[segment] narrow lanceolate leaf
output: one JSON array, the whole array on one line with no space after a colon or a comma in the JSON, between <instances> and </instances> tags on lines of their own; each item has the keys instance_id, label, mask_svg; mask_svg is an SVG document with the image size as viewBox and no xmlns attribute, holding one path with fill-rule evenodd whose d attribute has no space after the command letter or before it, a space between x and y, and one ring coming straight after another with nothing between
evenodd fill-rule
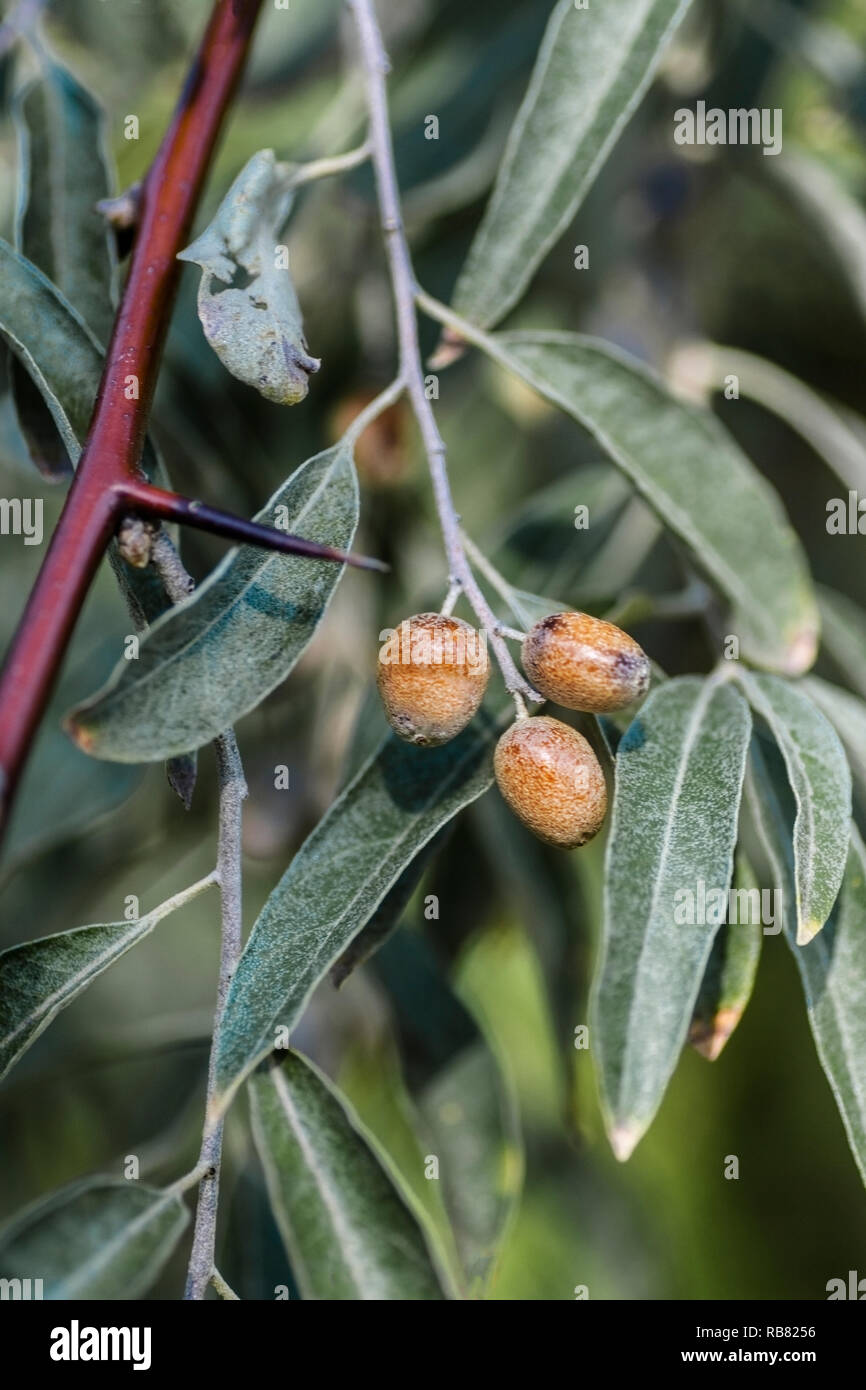
<instances>
[{"instance_id":1,"label":"narrow lanceolate leaf","mask_svg":"<svg viewBox=\"0 0 866 1390\"><path fill-rule=\"evenodd\" d=\"M470 1290L479 1293L495 1274L496 1263L522 1187L523 1163L518 1124L510 1088L488 1043L479 1039L442 1069L415 1100L429 1152L438 1156L443 1199L452 1224L455 1241Z\"/></svg>"},{"instance_id":2,"label":"narrow lanceolate leaf","mask_svg":"<svg viewBox=\"0 0 866 1390\"><path fill-rule=\"evenodd\" d=\"M239 1083L297 1021L313 989L364 926L415 855L461 808L483 793L492 783L492 748L498 729L483 713L457 739L437 749L420 749L391 736L332 806L297 854L258 917L232 983L220 1034L217 1062L218 1109L223 1109Z\"/></svg>"},{"instance_id":3,"label":"narrow lanceolate leaf","mask_svg":"<svg viewBox=\"0 0 866 1390\"><path fill-rule=\"evenodd\" d=\"M494 1277L497 1261L520 1194L523 1176L522 1139L511 1079L470 1012L455 991L427 941L417 931L397 934L374 959L374 969L388 995L417 1120L421 1153L435 1155L439 1159L438 1184L467 1289L474 1295Z\"/></svg>"},{"instance_id":4,"label":"narrow lanceolate leaf","mask_svg":"<svg viewBox=\"0 0 866 1390\"><path fill-rule=\"evenodd\" d=\"M19 144L16 249L43 272L102 342L107 342L112 322L114 258L107 224L95 205L110 194L110 178L104 152L102 111L91 95L63 67L45 60L39 77L20 92L13 109ZM20 361L12 366L12 384L18 420L34 461L45 475L56 479L73 470L70 456L39 390Z\"/></svg>"},{"instance_id":5,"label":"narrow lanceolate leaf","mask_svg":"<svg viewBox=\"0 0 866 1390\"><path fill-rule=\"evenodd\" d=\"M793 153L786 150L781 157L770 161L774 167L771 172L783 184L792 200L817 233L819 244L844 275L859 311L866 317L866 216L861 205L824 163L798 150Z\"/></svg>"},{"instance_id":6,"label":"narrow lanceolate leaf","mask_svg":"<svg viewBox=\"0 0 866 1390\"><path fill-rule=\"evenodd\" d=\"M337 1091L309 1062L291 1051L281 1063L273 1062L250 1078L254 1135L267 1180L272 1207L303 1298L332 1301L360 1300L393 1301L441 1300L445 1296L418 1219L396 1177L376 1151L375 1142Z\"/></svg>"},{"instance_id":7,"label":"narrow lanceolate leaf","mask_svg":"<svg viewBox=\"0 0 866 1390\"><path fill-rule=\"evenodd\" d=\"M682 369L683 383L687 387L692 372L703 389L721 391L730 375L736 376L741 394L757 402L786 422L789 427L799 433L826 462L848 489L866 490L866 445L862 436L849 422L841 407L774 363L757 355L734 348L699 342L685 347L674 360L674 377ZM846 494L840 519L837 507L828 505L828 528L847 529L848 498Z\"/></svg>"},{"instance_id":8,"label":"narrow lanceolate leaf","mask_svg":"<svg viewBox=\"0 0 866 1390\"><path fill-rule=\"evenodd\" d=\"M710 413L675 400L656 376L638 362L605 344L567 332L508 333L484 340L484 348L508 369L516 372L588 430L645 497L665 525L689 548L693 562L732 606L732 630L738 635L742 654L761 667L798 675L811 665L817 648L818 615L805 557L778 497ZM724 475L724 490L717 482Z\"/></svg>"},{"instance_id":9,"label":"narrow lanceolate leaf","mask_svg":"<svg viewBox=\"0 0 866 1390\"><path fill-rule=\"evenodd\" d=\"M103 366L102 351L92 332L69 304L39 270L0 239L0 281L3 291L0 307L0 333L37 387L51 414L58 431L73 463L77 461L87 430Z\"/></svg>"},{"instance_id":10,"label":"narrow lanceolate leaf","mask_svg":"<svg viewBox=\"0 0 866 1390\"><path fill-rule=\"evenodd\" d=\"M836 900L845 870L852 795L851 776L843 746L829 721L800 688L775 676L758 675L742 669L738 679L753 708L766 721L782 753L797 807L794 829L794 856L798 944L807 944L824 925Z\"/></svg>"},{"instance_id":11,"label":"narrow lanceolate leaf","mask_svg":"<svg viewBox=\"0 0 866 1390\"><path fill-rule=\"evenodd\" d=\"M853 824L842 887L826 927L806 946L797 945L797 917L789 909L785 921L786 936L800 972L806 998L809 1019L819 1057L838 1106L855 1160L866 1184L866 1019L862 1005L866 990L866 850ZM784 779L754 747L746 787L750 811L762 840L777 883L784 884L784 898L789 907L792 901L793 862L787 788L780 784Z\"/></svg>"},{"instance_id":12,"label":"narrow lanceolate leaf","mask_svg":"<svg viewBox=\"0 0 866 1390\"><path fill-rule=\"evenodd\" d=\"M847 756L855 789L862 806L866 811L866 703L860 698L817 677L810 676L803 680L802 687L809 698L823 713L834 727L841 740Z\"/></svg>"},{"instance_id":13,"label":"narrow lanceolate leaf","mask_svg":"<svg viewBox=\"0 0 866 1390\"><path fill-rule=\"evenodd\" d=\"M728 913L715 938L696 1002L688 1035L690 1044L710 1061L716 1060L739 1022L750 999L759 961L763 934L761 889L750 865L742 853L738 851Z\"/></svg>"},{"instance_id":14,"label":"narrow lanceolate leaf","mask_svg":"<svg viewBox=\"0 0 866 1390\"><path fill-rule=\"evenodd\" d=\"M278 404L295 404L307 395L310 374L318 370L319 361L309 355L303 332L301 311L289 270L286 246L280 244L280 234L293 198L287 179L289 166L277 164L272 150L262 150L252 157L233 183L210 226L178 258L198 264L202 269L197 308L206 338L229 372Z\"/></svg>"},{"instance_id":15,"label":"narrow lanceolate leaf","mask_svg":"<svg viewBox=\"0 0 866 1390\"><path fill-rule=\"evenodd\" d=\"M343 566L243 546L231 551L193 594L156 621L141 642L137 661L121 660L104 688L69 714L66 727L79 746L96 757L125 762L161 760L202 746L258 705L287 676L313 636L341 576ZM351 448L344 442L306 462L281 487L256 519L308 539L349 549L358 520L358 493Z\"/></svg>"},{"instance_id":16,"label":"narrow lanceolate leaf","mask_svg":"<svg viewBox=\"0 0 866 1390\"><path fill-rule=\"evenodd\" d=\"M540 262L571 221L612 146L644 93L664 44L689 6L689 0L609 0L578 9L572 0L559 0L550 18L530 84L513 127L491 199L457 285L454 302L457 312L482 327L494 326L520 298Z\"/></svg>"},{"instance_id":17,"label":"narrow lanceolate leaf","mask_svg":"<svg viewBox=\"0 0 866 1390\"><path fill-rule=\"evenodd\" d=\"M0 333L42 396L73 464L77 463L90 421L103 367L103 352L92 331L44 274L0 239ZM159 474L153 449L148 441L142 460L144 471L151 477Z\"/></svg>"},{"instance_id":18,"label":"narrow lanceolate leaf","mask_svg":"<svg viewBox=\"0 0 866 1390\"><path fill-rule=\"evenodd\" d=\"M199 892L206 885L203 880L137 920L85 926L38 939L9 949L0 954L0 1079L61 1011L100 974L151 931L160 920Z\"/></svg>"},{"instance_id":19,"label":"narrow lanceolate leaf","mask_svg":"<svg viewBox=\"0 0 866 1390\"><path fill-rule=\"evenodd\" d=\"M735 688L712 679L682 678L667 682L654 691L621 740L616 758L616 786L606 864L605 922L603 955L595 990L593 1027L603 1101L612 1146L618 1158L626 1159L651 1122L671 1076L684 1041L716 931L724 915L731 876L741 790L751 725L748 705Z\"/></svg>"},{"instance_id":20,"label":"narrow lanceolate leaf","mask_svg":"<svg viewBox=\"0 0 866 1390\"><path fill-rule=\"evenodd\" d=\"M866 612L848 596L822 586L817 590L822 626L822 646L841 675L861 697L866 698Z\"/></svg>"},{"instance_id":21,"label":"narrow lanceolate leaf","mask_svg":"<svg viewBox=\"0 0 866 1390\"><path fill-rule=\"evenodd\" d=\"M54 1300L111 1300L139 1298L153 1284L177 1243L189 1216L180 1196L132 1181L100 1177L78 1182L27 1208L0 1231L0 1278L42 1280L42 1297Z\"/></svg>"},{"instance_id":22,"label":"narrow lanceolate leaf","mask_svg":"<svg viewBox=\"0 0 866 1390\"><path fill-rule=\"evenodd\" d=\"M52 281L102 342L106 341L112 325L113 256L107 222L95 205L112 192L104 148L104 115L96 101L67 70L47 60L38 79L26 86L13 108L19 137L19 190L17 248Z\"/></svg>"},{"instance_id":23,"label":"narrow lanceolate leaf","mask_svg":"<svg viewBox=\"0 0 866 1390\"><path fill-rule=\"evenodd\" d=\"M350 943L331 970L331 981L338 989L354 971L371 959L396 930L411 899L419 885L431 861L442 848L450 833L450 826L446 826L432 838L405 868L362 930Z\"/></svg>"}]
</instances>

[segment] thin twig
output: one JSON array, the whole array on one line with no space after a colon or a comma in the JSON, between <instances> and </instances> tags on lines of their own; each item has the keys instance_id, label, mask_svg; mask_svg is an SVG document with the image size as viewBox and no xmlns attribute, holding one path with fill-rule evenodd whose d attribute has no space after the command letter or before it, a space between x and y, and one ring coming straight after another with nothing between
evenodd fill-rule
<instances>
[{"instance_id":1,"label":"thin twig","mask_svg":"<svg viewBox=\"0 0 866 1390\"><path fill-rule=\"evenodd\" d=\"M459 521L450 490L445 449L426 390L420 350L415 303L416 284L402 221L385 85L388 64L372 0L349 0L358 30L369 120L369 135L383 231L395 305L401 373L419 427L428 463L449 569L449 580L459 582L474 612L487 633L509 692L521 692L533 702L542 699L522 677L503 639L496 634L497 619L473 573L462 544Z\"/></svg>"},{"instance_id":2,"label":"thin twig","mask_svg":"<svg viewBox=\"0 0 866 1390\"><path fill-rule=\"evenodd\" d=\"M518 622L522 622L523 618L518 608L514 606L514 595L513 588L509 583L465 532L461 531L464 548L471 561L503 600ZM500 623L497 628L505 636L513 635ZM522 641L526 634L521 633L516 635Z\"/></svg>"},{"instance_id":3,"label":"thin twig","mask_svg":"<svg viewBox=\"0 0 866 1390\"><path fill-rule=\"evenodd\" d=\"M359 413L351 422L345 433L345 438L352 446L372 421L398 400L405 390L405 384L401 377L397 377L371 401Z\"/></svg>"},{"instance_id":4,"label":"thin twig","mask_svg":"<svg viewBox=\"0 0 866 1390\"><path fill-rule=\"evenodd\" d=\"M152 545L151 560L158 573L166 593L172 604L178 604L192 592L195 586L193 579L185 568L175 546L164 530L160 529L154 538Z\"/></svg>"},{"instance_id":5,"label":"thin twig","mask_svg":"<svg viewBox=\"0 0 866 1390\"><path fill-rule=\"evenodd\" d=\"M460 582L452 579L440 611L441 616L449 616L451 615L462 592L462 586Z\"/></svg>"},{"instance_id":6,"label":"thin twig","mask_svg":"<svg viewBox=\"0 0 866 1390\"><path fill-rule=\"evenodd\" d=\"M215 1290L221 1298L227 1301L241 1301L238 1296L220 1273L215 1266L211 1275L211 1282Z\"/></svg>"},{"instance_id":7,"label":"thin twig","mask_svg":"<svg viewBox=\"0 0 866 1390\"><path fill-rule=\"evenodd\" d=\"M207 1167L199 1161L193 1169L183 1175L164 1189L165 1193L180 1196L199 1184L203 1177Z\"/></svg>"},{"instance_id":8,"label":"thin twig","mask_svg":"<svg viewBox=\"0 0 866 1390\"><path fill-rule=\"evenodd\" d=\"M219 773L219 836L216 874L221 896L221 951L214 1024L208 1070L206 1116L209 1112L216 1087L216 1052L226 1000L242 949L242 891L241 856L242 803L248 793L234 733L230 730L214 741ZM213 1271L222 1151L223 1121L211 1128L205 1123L197 1170L202 1172L185 1294L187 1300L203 1300ZM166 592L174 603L181 602L192 590L194 585L169 537L161 531L154 540L152 558Z\"/></svg>"},{"instance_id":9,"label":"thin twig","mask_svg":"<svg viewBox=\"0 0 866 1390\"><path fill-rule=\"evenodd\" d=\"M366 142L352 150L336 156L325 157L299 165L290 173L286 181L286 186L290 188L299 187L311 182L352 170L367 161L371 155L370 144Z\"/></svg>"},{"instance_id":10,"label":"thin twig","mask_svg":"<svg viewBox=\"0 0 866 1390\"><path fill-rule=\"evenodd\" d=\"M248 792L234 734L229 732L215 740L220 784L218 871L221 896L221 952L213 1037L208 1070L206 1114L210 1109L216 1090L216 1059L222 1019L229 990L242 949L242 905L241 838L242 803ZM185 1300L200 1300L204 1298L213 1271L224 1121L210 1128L205 1124L199 1163L206 1166L199 1189L195 1226L185 1293Z\"/></svg>"}]
</instances>

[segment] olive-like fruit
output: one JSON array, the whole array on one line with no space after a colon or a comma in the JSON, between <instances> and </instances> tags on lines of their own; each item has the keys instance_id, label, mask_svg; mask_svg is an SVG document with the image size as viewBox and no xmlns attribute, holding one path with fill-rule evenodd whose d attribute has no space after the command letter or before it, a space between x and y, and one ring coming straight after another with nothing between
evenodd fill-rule
<instances>
[{"instance_id":1,"label":"olive-like fruit","mask_svg":"<svg viewBox=\"0 0 866 1390\"><path fill-rule=\"evenodd\" d=\"M501 737L495 750L494 765L497 783L504 798L517 817L540 838L550 844L570 849L584 844L598 832L606 815L607 795L604 774L592 747L580 733L560 721L548 716L534 716L518 720Z\"/></svg>"},{"instance_id":2,"label":"olive-like fruit","mask_svg":"<svg viewBox=\"0 0 866 1390\"><path fill-rule=\"evenodd\" d=\"M650 678L649 660L641 647L619 627L581 612L567 611L541 619L530 631L522 644L522 662L528 678L542 695L566 708L596 713L607 713L627 706L646 693Z\"/></svg>"},{"instance_id":3,"label":"olive-like fruit","mask_svg":"<svg viewBox=\"0 0 866 1390\"><path fill-rule=\"evenodd\" d=\"M396 733L412 743L428 746L443 744L455 737L468 723L479 708L489 678L489 659L484 635L463 620L437 613L421 613L403 621L397 629L390 630L379 654L377 680L387 719Z\"/></svg>"}]
</instances>

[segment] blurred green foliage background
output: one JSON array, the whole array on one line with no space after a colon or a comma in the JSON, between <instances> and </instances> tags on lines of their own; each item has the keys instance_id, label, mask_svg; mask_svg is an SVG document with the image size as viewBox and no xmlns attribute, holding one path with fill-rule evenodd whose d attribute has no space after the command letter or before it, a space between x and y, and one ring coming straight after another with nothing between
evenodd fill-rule
<instances>
[{"instance_id":1,"label":"blurred green foliage background","mask_svg":"<svg viewBox=\"0 0 866 1390\"><path fill-rule=\"evenodd\" d=\"M590 1052L574 1050L597 944L603 843L566 858L537 849L513 822L514 853L504 854L494 792L461 818L385 951L399 969L399 940L425 937L488 1032L514 1083L526 1153L525 1190L504 1246L494 1298L567 1300L584 1283L593 1299L822 1299L828 1279L866 1268L866 1204L835 1107L814 1053L793 963L781 937L766 938L754 1001L720 1060L711 1066L687 1049L657 1121L626 1167L611 1158L599 1120ZM861 0L699 0L569 233L553 250L513 323L577 329L611 339L659 366L679 342L700 336L762 354L851 409L862 409L866 320L821 229L797 212L760 150L680 150L672 143L672 110L685 104L781 106L786 144L817 156L857 198L866 194L866 9ZM56 1021L0 1090L0 1217L84 1172L119 1171L124 1155L139 1154L143 1176L171 1179L196 1161L217 960L217 900L206 895L166 922ZM295 466L332 440L363 401L393 376L396 344L368 171L304 190L287 233L311 351L324 360L306 403L287 414L230 379L205 344L194 310L195 270L185 270L153 425L176 488L251 515ZM249 925L292 853L340 788L352 739L370 743L379 719L369 698L380 629L444 594L444 562L417 439L399 411L361 442L363 521L357 547L393 564L388 579L350 572L300 668L238 731L251 791L245 817L245 919ZM206 749L190 813L171 793L162 768L134 769L91 762L58 730L60 713L103 682L130 623L107 568L91 594L25 785L3 863L1 946L88 922L120 919L130 893L147 909L211 868L214 849L216 778ZM464 524L493 551L533 497L562 479L543 524L525 518L502 562L518 582L601 612L626 586L667 593L683 583L682 559L635 502L621 501L586 534L573 530L572 511L606 475L603 460L570 423L472 354L442 377L438 414ZM477 222L550 8L545 0L379 0L393 65L392 98L398 166L420 282L446 299ZM358 94L342 80L352 45L337 0L297 0L287 12L266 5L247 79L215 164L199 226L253 150L268 146L287 160L348 148L362 131ZM104 102L120 189L141 176L162 134L209 7L206 0L54 0L47 25L53 47ZM363 966L339 992L323 984L294 1040L344 1087L424 1199L405 1114L388 971ZM861 538L826 536L825 502L840 486L802 440L759 405L717 399L718 414L780 491L820 579L866 604ZM243 1097L230 1117L219 1268L243 1297L269 1298L288 1272L247 1134ZM0 492L45 498L47 529L63 499L32 470L5 389L0 414ZM639 626L641 642L670 673L706 669L710 652L699 624L685 622ZM9 640L42 551L9 536L0 550L0 640ZM0 224L9 237L14 214L15 142L8 115L0 126ZM203 577L223 547L189 532L182 548L190 570ZM153 1294L177 1296L183 1250ZM273 789L276 763L291 767L291 793ZM573 269L574 242L590 246L590 271ZM424 921L424 893L439 895L440 920ZM126 115L139 115L140 139L123 139ZM739 1181L723 1178L728 1154L740 1156ZM424 139L426 115L439 116L439 140ZM16 77L8 57L1 73L7 99Z\"/></svg>"}]
</instances>

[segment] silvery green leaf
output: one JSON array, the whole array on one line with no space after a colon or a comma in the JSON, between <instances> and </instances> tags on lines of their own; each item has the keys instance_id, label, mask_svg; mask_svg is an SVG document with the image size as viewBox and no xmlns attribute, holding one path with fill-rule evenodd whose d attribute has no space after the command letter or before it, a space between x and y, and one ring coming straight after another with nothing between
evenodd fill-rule
<instances>
[{"instance_id":1,"label":"silvery green leaf","mask_svg":"<svg viewBox=\"0 0 866 1390\"><path fill-rule=\"evenodd\" d=\"M388 995L401 1050L422 1153L439 1158L439 1189L462 1273L461 1282L474 1297L495 1277L496 1264L520 1195L523 1177L522 1139L511 1078L472 1014L453 987L427 940L417 932L400 932L374 957L373 968ZM475 803L479 807L496 801L486 797Z\"/></svg>"},{"instance_id":2,"label":"silvery green leaf","mask_svg":"<svg viewBox=\"0 0 866 1390\"><path fill-rule=\"evenodd\" d=\"M629 501L631 490L628 482L619 471L604 461L576 469L536 492L523 503L515 514L491 538L487 551L504 574L522 589L536 593L540 590L570 600L577 586L582 593L583 575ZM576 525L578 507L582 509L586 525Z\"/></svg>"},{"instance_id":3,"label":"silvery green leaf","mask_svg":"<svg viewBox=\"0 0 866 1390\"><path fill-rule=\"evenodd\" d=\"M496 1262L522 1186L523 1163L518 1124L511 1091L495 1055L486 1041L481 1039L458 1054L436 1074L415 1100L428 1151L438 1157L442 1197L451 1222L455 1241L470 1290L478 1295L495 1275Z\"/></svg>"},{"instance_id":4,"label":"silvery green leaf","mask_svg":"<svg viewBox=\"0 0 866 1390\"><path fill-rule=\"evenodd\" d=\"M95 99L66 69L49 60L42 65L39 77L24 88L12 108L19 137L19 191L16 247L48 277L101 341L106 342L113 322L113 279L114 261L108 225L96 205L112 192L104 147L104 113Z\"/></svg>"},{"instance_id":5,"label":"silvery green leaf","mask_svg":"<svg viewBox=\"0 0 866 1390\"><path fill-rule=\"evenodd\" d=\"M4 288L0 304L0 333L39 391L48 408L73 464L77 463L87 433L103 369L104 353L91 330L45 275L0 238L0 282ZM146 444L141 466L149 477L159 476L159 466L150 442Z\"/></svg>"},{"instance_id":6,"label":"silvery green leaf","mask_svg":"<svg viewBox=\"0 0 866 1390\"><path fill-rule=\"evenodd\" d=\"M180 1196L123 1179L96 1177L77 1182L28 1207L0 1230L0 1278L42 1280L42 1296L53 1301L138 1299L155 1281L175 1247L189 1217Z\"/></svg>"},{"instance_id":7,"label":"silvery green leaf","mask_svg":"<svg viewBox=\"0 0 866 1390\"><path fill-rule=\"evenodd\" d=\"M746 701L729 683L688 677L669 680L652 693L621 740L616 757L616 783L607 851L603 953L594 989L592 1029L606 1121L614 1153L625 1160L653 1120L683 1045L714 937L724 913L731 876L739 806L751 721Z\"/></svg>"},{"instance_id":8,"label":"silvery green leaf","mask_svg":"<svg viewBox=\"0 0 866 1390\"><path fill-rule=\"evenodd\" d=\"M640 707L640 702L608 714L595 716L599 731L610 757L614 759L622 737L636 716ZM647 695L641 698L644 702L655 689L669 678L657 663L650 660L650 683Z\"/></svg>"},{"instance_id":9,"label":"silvery green leaf","mask_svg":"<svg viewBox=\"0 0 866 1390\"><path fill-rule=\"evenodd\" d=\"M207 340L230 373L278 404L295 404L307 395L310 374L318 370L320 362L309 354L303 332L301 311L288 267L278 264L284 249L278 241L292 202L286 167L277 164L272 150L262 150L252 157L233 183L207 230L178 256L202 267L198 297L198 312Z\"/></svg>"},{"instance_id":10,"label":"silvery green leaf","mask_svg":"<svg viewBox=\"0 0 866 1390\"><path fill-rule=\"evenodd\" d=\"M742 653L759 666L797 675L811 666L817 646L818 616L805 556L778 497L710 412L677 401L645 366L606 344L567 332L506 333L484 341L483 347L506 368L517 373L589 431L652 506L665 526L685 544L694 563L732 605L732 631L738 635Z\"/></svg>"},{"instance_id":11,"label":"silvery green leaf","mask_svg":"<svg viewBox=\"0 0 866 1390\"><path fill-rule=\"evenodd\" d=\"M846 595L823 586L818 588L818 600L821 614L822 632L822 646L842 676L862 698L866 698L866 614L861 607Z\"/></svg>"},{"instance_id":12,"label":"silvery green leaf","mask_svg":"<svg viewBox=\"0 0 866 1390\"><path fill-rule=\"evenodd\" d=\"M439 1300L446 1297L418 1216L401 1184L346 1101L314 1066L295 1052L288 1052L280 1062L276 1058L249 1078L255 1144L265 1171L272 1207L303 1299L334 1301L364 1300L387 1301Z\"/></svg>"},{"instance_id":13,"label":"silvery green leaf","mask_svg":"<svg viewBox=\"0 0 866 1390\"><path fill-rule=\"evenodd\" d=\"M796 914L789 909L794 901L790 790L785 784L784 767L776 768L754 740L746 783L746 798L776 883L782 885L783 901L789 906L785 916L785 932L803 982L809 1020L819 1057L839 1109L855 1161L866 1183L866 1025L862 1003L866 992L866 850L853 824L841 890L825 927L807 946L798 945Z\"/></svg>"},{"instance_id":14,"label":"silvery green leaf","mask_svg":"<svg viewBox=\"0 0 866 1390\"><path fill-rule=\"evenodd\" d=\"M716 1060L741 1019L751 996L761 951L763 931L761 911L761 891L753 870L742 852L737 851L732 887L736 916L729 915L716 935L695 1005L688 1035L690 1044L710 1061Z\"/></svg>"},{"instance_id":15,"label":"silvery green leaf","mask_svg":"<svg viewBox=\"0 0 866 1390\"><path fill-rule=\"evenodd\" d=\"M18 210L16 222L16 249L47 276L103 343L108 340L113 317L114 250L106 222L95 205L110 193L110 179L104 148L104 114L92 95L65 69L46 58L37 77L17 95L12 111L18 135ZM34 462L46 476L57 479L72 471L70 457L38 389L19 360L12 362L12 388L20 426Z\"/></svg>"},{"instance_id":16,"label":"silvery green leaf","mask_svg":"<svg viewBox=\"0 0 866 1390\"><path fill-rule=\"evenodd\" d=\"M73 464L77 461L88 427L103 367L102 350L90 329L43 274L5 242L0 241L0 279L4 288L0 310L0 333L43 397Z\"/></svg>"},{"instance_id":17,"label":"silvery green leaf","mask_svg":"<svg viewBox=\"0 0 866 1390\"><path fill-rule=\"evenodd\" d=\"M198 894L206 884L201 881L171 898L149 913L134 920L84 926L33 940L10 948L0 954L0 1077L1 1079L61 1010L69 1005L95 978L152 931L159 921Z\"/></svg>"},{"instance_id":18,"label":"silvery green leaf","mask_svg":"<svg viewBox=\"0 0 866 1390\"><path fill-rule=\"evenodd\" d=\"M217 1068L218 1108L224 1109L240 1082L298 1020L312 991L368 921L408 865L445 823L493 783L492 748L499 730L484 711L454 740L440 748L420 749L391 736L359 772L298 851L256 921L231 986L219 1038Z\"/></svg>"},{"instance_id":19,"label":"silvery green leaf","mask_svg":"<svg viewBox=\"0 0 866 1390\"><path fill-rule=\"evenodd\" d=\"M775 676L755 674L742 668L737 678L755 712L766 721L782 753L798 809L794 829L794 853L798 944L805 945L823 927L837 897L845 869L848 850L848 830L851 814L851 775L842 745L830 723L800 687Z\"/></svg>"},{"instance_id":20,"label":"silvery green leaf","mask_svg":"<svg viewBox=\"0 0 866 1390\"><path fill-rule=\"evenodd\" d=\"M575 1026L577 1018L586 1016L584 953L589 930L588 904L580 885L580 868L576 872L572 857L542 843L516 819L500 795L481 798L469 811L470 821L486 854L488 873L495 878L498 900L509 904L509 915L522 925L537 963L556 1051L556 1077L561 1093L560 1106L570 1133L577 1132L574 1078Z\"/></svg>"},{"instance_id":21,"label":"silvery green leaf","mask_svg":"<svg viewBox=\"0 0 866 1390\"><path fill-rule=\"evenodd\" d=\"M808 676L802 682L802 687L808 697L822 712L833 726L840 738L846 753L856 789L862 804L866 810L866 704L861 698L818 677Z\"/></svg>"},{"instance_id":22,"label":"silvery green leaf","mask_svg":"<svg viewBox=\"0 0 866 1390\"><path fill-rule=\"evenodd\" d=\"M568 226L613 145L647 87L664 44L688 8L689 0L606 0L578 9L572 0L559 0L552 12L525 98L515 120L491 198L456 288L453 306L461 315L482 327L493 326L518 301L544 256Z\"/></svg>"},{"instance_id":23,"label":"silvery green leaf","mask_svg":"<svg viewBox=\"0 0 866 1390\"><path fill-rule=\"evenodd\" d=\"M125 762L162 760L201 747L258 705L289 673L311 639L342 574L343 566L242 546L232 550L191 596L158 618L141 640L137 660L121 660L104 688L69 714L66 727L80 747L95 756ZM255 518L309 539L349 549L358 519L358 491L350 445L344 441L301 465Z\"/></svg>"},{"instance_id":24,"label":"silvery green leaf","mask_svg":"<svg viewBox=\"0 0 866 1390\"><path fill-rule=\"evenodd\" d=\"M809 443L848 488L866 491L866 442L853 423L854 417L840 404L828 398L773 362L752 353L711 343L698 343L684 348L679 359L683 374L687 384L689 372L694 371L701 387L721 391L730 375L737 377L739 393L771 411Z\"/></svg>"},{"instance_id":25,"label":"silvery green leaf","mask_svg":"<svg viewBox=\"0 0 866 1390\"><path fill-rule=\"evenodd\" d=\"M335 987L339 988L354 971L369 960L382 947L399 925L405 911L431 862L442 848L449 835L450 824L433 837L404 869L360 933L353 939L334 965L330 975Z\"/></svg>"},{"instance_id":26,"label":"silvery green leaf","mask_svg":"<svg viewBox=\"0 0 866 1390\"><path fill-rule=\"evenodd\" d=\"M104 353L88 326L39 270L0 239L0 282L4 288L0 304L0 334L48 409L70 462L76 466L86 437L104 365ZM140 626L168 603L161 585L149 569L138 570L124 563L113 541L108 556L135 623ZM141 464L146 475L167 487L164 469L150 441L146 439ZM51 444L47 457L50 473L58 457Z\"/></svg>"},{"instance_id":27,"label":"silvery green leaf","mask_svg":"<svg viewBox=\"0 0 866 1390\"><path fill-rule=\"evenodd\" d=\"M858 201L848 191L827 165L803 151L786 148L779 157L768 162L774 166L769 172L779 180L792 200L816 231L821 244L843 271L861 314L866 315L866 214Z\"/></svg>"}]
</instances>

